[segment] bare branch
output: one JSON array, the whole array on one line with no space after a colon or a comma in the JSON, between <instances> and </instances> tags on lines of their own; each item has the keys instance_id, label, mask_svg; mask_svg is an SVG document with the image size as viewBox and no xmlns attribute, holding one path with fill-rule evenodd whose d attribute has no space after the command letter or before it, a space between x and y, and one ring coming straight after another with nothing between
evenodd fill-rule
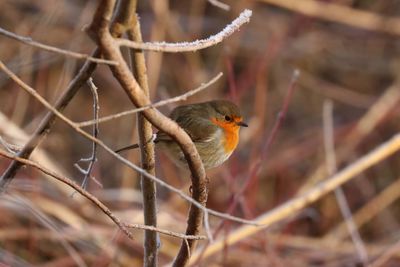
<instances>
[{"instance_id":1,"label":"bare branch","mask_svg":"<svg viewBox=\"0 0 400 267\"><path fill-rule=\"evenodd\" d=\"M249 22L252 15L252 10L245 9L239 16L228 25L220 32L215 35L211 36L206 39L197 40L192 42L167 43L165 42L144 42L146 43L135 42L125 39L117 39L116 41L119 46L124 46L136 49L146 50L160 52L168 52L172 53L183 52L191 52L207 48L214 45L218 44L231 35L236 31L243 25Z\"/></svg>"},{"instance_id":2,"label":"bare branch","mask_svg":"<svg viewBox=\"0 0 400 267\"><path fill-rule=\"evenodd\" d=\"M43 44L35 41L28 37L21 36L14 33L8 31L0 27L0 34L18 41L31 46L47 51L52 52L79 59L83 59L100 64L105 64L114 65L118 64L117 62L109 60L98 58L84 54L62 49L56 47Z\"/></svg>"},{"instance_id":3,"label":"bare branch","mask_svg":"<svg viewBox=\"0 0 400 267\"><path fill-rule=\"evenodd\" d=\"M144 170L151 175L155 175L155 159L154 142L148 142L153 136L152 124L140 113L137 116L139 141L140 147L141 165ZM143 198L144 221L146 225L157 227L157 206L156 183L141 175L141 186ZM131 49L130 52L130 61L137 80L145 95L149 98L150 94L147 73L147 68L145 63L145 59L143 51L135 51ZM146 231L144 239L144 267L156 267L158 262L158 258L159 238L156 232ZM132 19L133 24L127 33L130 40L141 42L143 41L138 16L135 14Z\"/></svg>"},{"instance_id":4,"label":"bare branch","mask_svg":"<svg viewBox=\"0 0 400 267\"><path fill-rule=\"evenodd\" d=\"M32 161L16 156L10 154L0 149L0 155L7 158L14 160L26 165L33 167L50 176L66 184L73 188L82 195L91 201L103 211L130 239L133 239L133 235L121 221L121 220L114 215L106 206L95 197L81 187L75 182L66 177L61 176L46 168Z\"/></svg>"},{"instance_id":5,"label":"bare branch","mask_svg":"<svg viewBox=\"0 0 400 267\"><path fill-rule=\"evenodd\" d=\"M57 111L61 111L65 108L76 93L86 81L94 71L97 65L95 62L86 61L84 65L81 68L79 72L70 83L68 87L64 93L59 98L54 106ZM49 111L43 119L38 127L24 146L21 151L18 152L17 156L24 158L28 158L36 147L47 135L55 121L56 117L54 113L50 112ZM14 160L0 178L0 191L4 190L9 182L13 179L18 170L22 165L18 162ZM100 56L100 49L97 48L92 55L95 56Z\"/></svg>"},{"instance_id":6,"label":"bare branch","mask_svg":"<svg viewBox=\"0 0 400 267\"><path fill-rule=\"evenodd\" d=\"M234 244L245 238L255 234L276 223L294 214L309 205L315 202L338 187L355 177L367 169L377 164L400 150L400 133L398 133L389 140L383 143L350 165L323 182L322 182L303 194L288 201L272 210L267 212L254 220L263 225L260 227L256 227L249 225L242 226L223 239L219 239L206 249L202 255L203 259L208 257L219 251L225 246ZM202 252L196 252L190 260L189 265L197 260L201 253Z\"/></svg>"},{"instance_id":7,"label":"bare branch","mask_svg":"<svg viewBox=\"0 0 400 267\"><path fill-rule=\"evenodd\" d=\"M154 181L160 185L177 194L187 201L203 211L215 216L240 223L253 225L254 226L259 226L261 225L253 221L243 219L227 214L206 208L200 203L195 200L184 193L180 190L172 186L160 179L154 176L149 174L144 170L136 165L132 163L113 151L114 150L106 145L100 140L95 138L86 132L79 128L76 124L66 117L56 109L52 106L32 88L21 80L0 61L0 68L13 80L23 89L37 100L44 106L53 113L60 119L72 128L78 133L87 139L95 142L125 165L150 179Z\"/></svg>"},{"instance_id":8,"label":"bare branch","mask_svg":"<svg viewBox=\"0 0 400 267\"><path fill-rule=\"evenodd\" d=\"M130 228L152 231L178 238L184 239L203 240L208 239L204 236L200 236L186 235L179 233L155 227L139 224L124 223L117 217L111 212L111 210L93 195L91 194L74 181L66 177L56 173L51 170L46 168L39 164L33 161L19 157L0 149L0 156L10 159L18 161L26 165L37 169L47 175L48 175L69 186L78 192L89 200L105 213L127 236L132 239L133 237L132 233L127 229Z\"/></svg>"},{"instance_id":9,"label":"bare branch","mask_svg":"<svg viewBox=\"0 0 400 267\"><path fill-rule=\"evenodd\" d=\"M97 65L95 62L86 61L79 71L79 72L69 84L66 90L57 101L54 108L58 111L63 111L70 101L81 87L93 73ZM55 121L57 116L54 112L48 112L41 122L39 126L35 131L29 140L18 154L19 157L28 158L37 146L47 135ZM112 23L111 28L111 34L115 37L121 36L129 26L129 19L134 12L132 8L127 8L123 4L117 7L115 19ZM21 165L18 161L13 161L0 178L0 193L14 177ZM92 54L94 58L100 57L101 53L100 48L96 48ZM120 0L124 2L129 0Z\"/></svg>"},{"instance_id":10,"label":"bare branch","mask_svg":"<svg viewBox=\"0 0 400 267\"><path fill-rule=\"evenodd\" d=\"M125 116L137 113L145 110L150 108L154 108L166 105L172 103L186 100L187 98L192 96L206 89L211 85L215 83L223 75L222 71L213 78L209 82L203 83L198 87L183 94L178 96L162 100L153 104L147 105L146 106L122 112L112 115L103 117L98 120L98 123L102 123ZM75 124L79 127L84 127L92 125L97 121L91 120L90 121L86 121Z\"/></svg>"},{"instance_id":11,"label":"bare branch","mask_svg":"<svg viewBox=\"0 0 400 267\"><path fill-rule=\"evenodd\" d=\"M187 235L171 231L158 228L153 226L137 224L125 224L126 227L131 228L146 230L156 232L174 237L176 237L182 239L202 240L207 240L207 238L206 236L198 235L197 236L191 235Z\"/></svg>"},{"instance_id":12,"label":"bare branch","mask_svg":"<svg viewBox=\"0 0 400 267\"><path fill-rule=\"evenodd\" d=\"M97 151L97 144L94 142L92 142L92 152L90 157L88 158L78 160L81 162L89 162L88 165L87 169L82 169L78 164L74 165L77 166L80 171L84 174L84 178L82 184L82 188L86 189L88 178L91 177L91 173L94 165L97 159L96 157ZM97 120L98 122L99 112L99 101L98 97L97 88L93 82L92 78L90 77L87 82L88 85L91 90L93 97L93 107L94 121L96 122L93 127L93 137L96 138L98 137L98 131L99 133L98 125ZM96 183L99 183L95 178Z\"/></svg>"}]
</instances>

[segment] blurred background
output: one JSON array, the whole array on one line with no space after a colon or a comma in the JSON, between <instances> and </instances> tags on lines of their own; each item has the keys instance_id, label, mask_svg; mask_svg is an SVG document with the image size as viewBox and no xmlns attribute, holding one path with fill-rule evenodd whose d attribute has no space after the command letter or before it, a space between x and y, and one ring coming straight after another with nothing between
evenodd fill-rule
<instances>
[{"instance_id":1,"label":"blurred background","mask_svg":"<svg viewBox=\"0 0 400 267\"><path fill-rule=\"evenodd\" d=\"M227 12L204 0L182 1L137 1L144 40L175 42L202 39L220 31L246 8L254 11L251 21L219 45L196 52L167 54L148 52L146 56L151 97L153 102L182 94L209 80L221 71L225 75L215 84L184 102L191 103L219 98L232 100L240 106L249 127L241 130L241 139L237 150L225 164L207 172L210 179L208 207L252 220L328 178L323 133L323 108L330 100L333 105L334 138L339 171L398 132L400 107L399 66L400 44L397 36L378 31L369 31L302 15L261 1L245 0L224 2L231 7ZM142 232L134 230L135 241L128 240L96 207L64 185L31 168L25 168L19 171L8 192L0 196L0 262L6 266L86 266L139 266L143 263ZM246 236L197 262L195 266L364 266L350 236L333 192L290 218L254 235ZM343 186L344 194L365 248L369 263L374 262L391 249L395 251L378 266L400 266L400 246L394 246L399 239L400 158L397 154L369 169ZM0 0L0 27L43 43L89 55L95 46L82 29L90 23L98 1ZM82 65L82 61L36 49L0 35L0 60L51 103L55 102ZM128 222L142 223L140 183L138 174L122 165L100 148L93 174L103 187L90 180L88 190L106 204L116 214ZM10 144L22 145L36 128L46 113L46 109L22 90L2 72L0 76L0 136ZM83 176L73 165L90 154L92 144L62 122L57 121L51 132L34 153L33 159L81 183ZM92 78L99 90L100 117L134 108L106 65L99 65ZM188 204L178 196L162 188L158 188L158 219L160 228L185 232ZM131 115L100 124L99 138L114 149L137 142L136 116ZM325 1L391 18L400 15L400 1L339 0ZM161 153L157 152L157 176L187 193L190 185L189 174L178 169ZM92 96L89 88L84 85L63 113L71 120L78 122L92 119ZM173 259L180 245L180 239L161 236L160 263L165 264ZM217 238L225 238L242 225L211 217L211 229ZM286 99L288 108L270 145L265 146ZM301 71L291 98L286 96L291 87L295 69ZM131 151L125 155L131 161L139 165L139 151ZM7 168L10 161L0 157L0 174ZM159 108L166 115L180 102ZM204 241L199 243L199 249L206 245Z\"/></svg>"}]
</instances>

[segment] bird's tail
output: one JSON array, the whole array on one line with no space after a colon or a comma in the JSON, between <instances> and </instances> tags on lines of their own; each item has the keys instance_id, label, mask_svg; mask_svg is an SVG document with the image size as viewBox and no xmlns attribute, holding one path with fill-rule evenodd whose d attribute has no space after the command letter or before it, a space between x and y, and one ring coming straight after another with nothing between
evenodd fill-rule
<instances>
[{"instance_id":1,"label":"bird's tail","mask_svg":"<svg viewBox=\"0 0 400 267\"><path fill-rule=\"evenodd\" d=\"M139 144L137 143L135 144L133 144L119 149L114 151L115 153L119 153L124 151L132 149L136 149L139 148ZM158 136L155 134L153 134L153 137L149 140L146 142L148 143L152 142L157 143L156 137Z\"/></svg>"}]
</instances>

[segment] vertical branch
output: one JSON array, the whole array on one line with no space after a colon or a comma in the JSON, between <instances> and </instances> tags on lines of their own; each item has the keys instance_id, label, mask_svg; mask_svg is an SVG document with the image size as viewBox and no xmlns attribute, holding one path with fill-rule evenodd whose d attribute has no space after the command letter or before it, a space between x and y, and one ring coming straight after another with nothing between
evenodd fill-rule
<instances>
[{"instance_id":1,"label":"vertical branch","mask_svg":"<svg viewBox=\"0 0 400 267\"><path fill-rule=\"evenodd\" d=\"M139 112L138 117L138 128L141 157L142 168L151 175L155 175L155 167L154 144L153 142L148 142L152 137L153 133L151 123L145 119L143 115ZM143 198L144 218L144 224L156 227L157 225L156 202L156 185L154 181L152 181L141 175L141 186ZM147 75L147 69L145 63L144 52L141 50L135 50L130 49L130 57L135 76L146 97L150 97ZM144 251L144 266L157 266L158 232L145 230ZM128 36L131 41L142 42L142 39L139 20L136 14L133 17L132 26L128 31Z\"/></svg>"},{"instance_id":2,"label":"vertical branch","mask_svg":"<svg viewBox=\"0 0 400 267\"><path fill-rule=\"evenodd\" d=\"M86 169L81 167L78 163L74 164L74 165L84 176L82 184L82 188L86 189L89 177L90 178L91 178L100 186L102 186L95 178L91 176L91 173L93 169L94 165L97 160L97 144L96 142L92 142L92 151L91 155L87 158L82 158L78 161L81 162L89 162L87 167ZM93 114L95 122L92 133L93 133L93 137L97 139L98 137L99 129L98 125L99 111L99 100L97 90L98 89L93 82L91 76L87 82L87 83L92 93L93 97Z\"/></svg>"},{"instance_id":3,"label":"vertical branch","mask_svg":"<svg viewBox=\"0 0 400 267\"><path fill-rule=\"evenodd\" d=\"M151 104L148 98L140 87L123 58L119 46L110 34L108 30L108 22L110 15L111 7L115 1L109 0L100 3L96 12L92 23L88 29L91 33L91 35L101 47L105 58L117 61L118 65L111 66L111 70L125 91L130 100L138 107L142 107ZM192 188L193 190L192 197L204 207L207 197L207 182L205 170L200 157L194 144L189 135L173 121L160 113L154 109L145 109L143 114L155 127L169 135L180 147L189 166L191 172ZM200 231L203 218L203 214L202 209L194 205L191 205L188 218L186 234L191 235L197 235ZM181 248L175 261L174 266L184 266L189 260L188 246L183 241ZM188 241L190 251L194 249L195 241Z\"/></svg>"}]
</instances>

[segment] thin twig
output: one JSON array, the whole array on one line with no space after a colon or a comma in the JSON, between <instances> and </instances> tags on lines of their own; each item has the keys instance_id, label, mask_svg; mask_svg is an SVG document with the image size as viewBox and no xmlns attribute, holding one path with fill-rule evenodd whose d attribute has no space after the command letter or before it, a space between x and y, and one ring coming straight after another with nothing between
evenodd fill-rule
<instances>
[{"instance_id":1,"label":"thin twig","mask_svg":"<svg viewBox=\"0 0 400 267\"><path fill-rule=\"evenodd\" d=\"M8 153L0 149L0 155L7 158L17 161L25 165L31 166L52 177L70 186L97 206L119 227L130 239L133 239L133 235L124 225L119 218L118 218L109 210L107 206L106 206L95 197L81 187L75 182L68 178L57 174L33 161L16 156Z\"/></svg>"},{"instance_id":2,"label":"thin twig","mask_svg":"<svg viewBox=\"0 0 400 267\"><path fill-rule=\"evenodd\" d=\"M96 68L97 63L93 62L87 60L81 68L78 73L69 84L67 88L57 101L54 107L58 111L63 111L64 109L82 86L92 74ZM54 123L57 116L52 112L48 112L41 122L39 126L32 135L21 151L17 155L24 158L28 158L42 140L46 137ZM129 26L131 16L134 12L132 8L125 8L127 7L122 5L117 7L116 14L111 25L111 34L115 37L120 37ZM7 185L14 177L21 166L22 165L18 162L14 160L0 178L0 192L5 189ZM101 50L98 46L92 54L92 57L96 58L101 56ZM132 2L136 1L134 0L128 2Z\"/></svg>"},{"instance_id":3,"label":"thin twig","mask_svg":"<svg viewBox=\"0 0 400 267\"><path fill-rule=\"evenodd\" d=\"M6 67L2 61L0 61L0 68L13 80L23 89L37 100L44 106L49 110L54 113L56 117L57 117L72 128L78 133L87 139L97 143L100 146L125 165L152 180L156 182L160 185L177 194L187 201L203 211L215 216L233 221L244 224L248 224L257 226L261 225L253 221L243 219L227 214L206 208L198 202L184 193L180 190L172 186L160 179L155 176L149 174L144 170L116 153L111 148L106 145L100 140L95 138L86 132L81 129L73 122L57 110L42 97L32 88L26 84L17 76L10 70Z\"/></svg>"},{"instance_id":4,"label":"thin twig","mask_svg":"<svg viewBox=\"0 0 400 267\"><path fill-rule=\"evenodd\" d=\"M220 32L205 39L198 40L191 42L168 43L164 42L147 42L143 43L135 42L125 39L117 39L116 41L119 46L124 46L136 49L146 50L160 52L168 52L172 53L183 52L191 52L210 47L215 45L221 42L235 32L238 31L241 26L249 22L252 15L252 10L245 9L239 16L228 25Z\"/></svg>"},{"instance_id":5,"label":"thin twig","mask_svg":"<svg viewBox=\"0 0 400 267\"><path fill-rule=\"evenodd\" d=\"M86 61L82 67L79 72L70 83L68 87L64 93L59 98L54 106L57 111L63 111L73 97L94 71L97 65L95 62ZM28 158L41 141L45 138L53 125L55 121L56 117L54 113L48 112L40 123L38 127L24 146L21 151L18 152L17 156L24 158ZM0 178L0 192L6 189L7 185L14 177L18 170L21 166L20 162L13 161L6 170ZM92 55L95 56L100 56L100 49L96 48Z\"/></svg>"},{"instance_id":6,"label":"thin twig","mask_svg":"<svg viewBox=\"0 0 400 267\"><path fill-rule=\"evenodd\" d=\"M368 222L374 217L385 209L395 201L400 198L400 176L395 181L377 195L366 204L357 211L353 216L356 225L359 229ZM344 222L337 226L323 237L323 239L333 243L332 240L336 241L341 242L347 237L347 231L346 223Z\"/></svg>"},{"instance_id":7,"label":"thin twig","mask_svg":"<svg viewBox=\"0 0 400 267\"><path fill-rule=\"evenodd\" d=\"M323 131L325 151L328 173L330 176L335 174L337 170L334 143L334 137L333 114L333 102L330 100L326 100L323 105ZM345 221L349 232L359 257L364 266L368 266L368 255L364 244L358 231L356 226L344 193L342 188L340 186L334 190L335 194L340 210Z\"/></svg>"},{"instance_id":8,"label":"thin twig","mask_svg":"<svg viewBox=\"0 0 400 267\"><path fill-rule=\"evenodd\" d=\"M388 87L376 101L373 106L369 108L367 112L360 118L349 134L341 140L341 145L336 150L336 159L338 165L342 164L361 142L379 125L398 104L400 100L400 81L397 80ZM298 191L298 195L308 190L324 178L326 174L325 162L321 162Z\"/></svg>"},{"instance_id":9,"label":"thin twig","mask_svg":"<svg viewBox=\"0 0 400 267\"><path fill-rule=\"evenodd\" d=\"M100 209L130 238L133 239L133 234L127 229L130 228L152 231L171 236L183 239L205 240L208 238L204 236L197 236L187 235L155 227L140 224L124 223L117 217L113 214L111 210L98 199L93 195L84 189L78 184L74 181L66 177L56 173L49 169L33 161L19 157L0 149L0 156L10 159L18 161L26 165L37 169L47 175L48 175L69 186L96 205Z\"/></svg>"},{"instance_id":10,"label":"thin twig","mask_svg":"<svg viewBox=\"0 0 400 267\"><path fill-rule=\"evenodd\" d=\"M116 65L118 63L114 61L98 58L84 54L71 51L62 49L56 47L43 44L33 40L29 37L24 37L8 31L0 27L0 34L18 41L31 46L42 49L43 50L60 54L79 59L83 59L100 64Z\"/></svg>"},{"instance_id":11,"label":"thin twig","mask_svg":"<svg viewBox=\"0 0 400 267\"><path fill-rule=\"evenodd\" d=\"M161 229L153 226L138 224L129 224L125 223L125 226L129 228L133 228L138 229L147 230L160 233L163 234L173 237L179 238L185 240L185 239L200 240L207 240L207 237L202 235L197 235L195 236L191 235L187 235L180 233L174 232L167 230Z\"/></svg>"},{"instance_id":12,"label":"thin twig","mask_svg":"<svg viewBox=\"0 0 400 267\"><path fill-rule=\"evenodd\" d=\"M101 123L115 119L128 115L134 114L145 110L150 108L154 108L162 106L168 104L176 102L183 101L192 96L206 89L211 85L215 83L223 75L222 71L213 78L209 82L203 83L198 87L183 94L178 96L159 101L153 104L131 110L126 111L112 115L103 117L98 119L98 123ZM95 123L94 119L89 121L86 121L75 124L79 127L84 127L89 126Z\"/></svg>"},{"instance_id":13,"label":"thin twig","mask_svg":"<svg viewBox=\"0 0 400 267\"><path fill-rule=\"evenodd\" d=\"M297 69L292 73L291 81L289 85L280 110L274 123L274 125L271 131L268 135L267 140L262 148L261 155L257 161L253 164L249 172L249 174L246 178L240 190L234 194L232 203L229 206L226 212L231 214L235 209L240 201L241 198L253 180L256 178L262 167L262 163L265 161L267 154L269 148L276 136L277 132L281 125L287 113L289 106L291 100L294 92L297 86L297 82L301 72ZM219 233L223 228L225 221L221 221L217 227L214 233L217 237ZM206 251L207 247L205 246L200 254L205 251ZM198 259L200 259L202 255L198 255Z\"/></svg>"},{"instance_id":14,"label":"thin twig","mask_svg":"<svg viewBox=\"0 0 400 267\"><path fill-rule=\"evenodd\" d=\"M77 164L74 165L79 169L81 173L85 174L84 175L82 186L85 190L86 189L89 176L90 177L92 177L91 174L92 170L97 159L96 154L97 156L97 143L93 142L92 143L92 152L90 157L88 158L83 158L78 161L83 162L89 162L88 165L87 169L84 169ZM92 93L93 97L93 111L94 121L96 122L98 121L99 113L99 100L98 95L97 88L93 82L92 78L90 77L87 82L88 85ZM94 138L98 138L99 129L98 128L98 123L93 124L93 136ZM93 177L93 179L97 184L101 186L101 183L100 183Z\"/></svg>"},{"instance_id":15,"label":"thin twig","mask_svg":"<svg viewBox=\"0 0 400 267\"><path fill-rule=\"evenodd\" d=\"M283 204L267 212L255 219L255 221L263 225L260 227L256 227L249 225L242 226L223 239L219 239L206 249L203 255L203 259L208 257L219 251L226 245L232 245L247 237L251 236L280 221L294 214L309 205L315 202L338 187L347 182L369 168L375 165L394 154L400 150L400 132L374 149L353 163L329 178L315 186L311 189L300 195L291 199ZM195 262L201 254L196 252L190 260L190 264Z\"/></svg>"}]
</instances>

